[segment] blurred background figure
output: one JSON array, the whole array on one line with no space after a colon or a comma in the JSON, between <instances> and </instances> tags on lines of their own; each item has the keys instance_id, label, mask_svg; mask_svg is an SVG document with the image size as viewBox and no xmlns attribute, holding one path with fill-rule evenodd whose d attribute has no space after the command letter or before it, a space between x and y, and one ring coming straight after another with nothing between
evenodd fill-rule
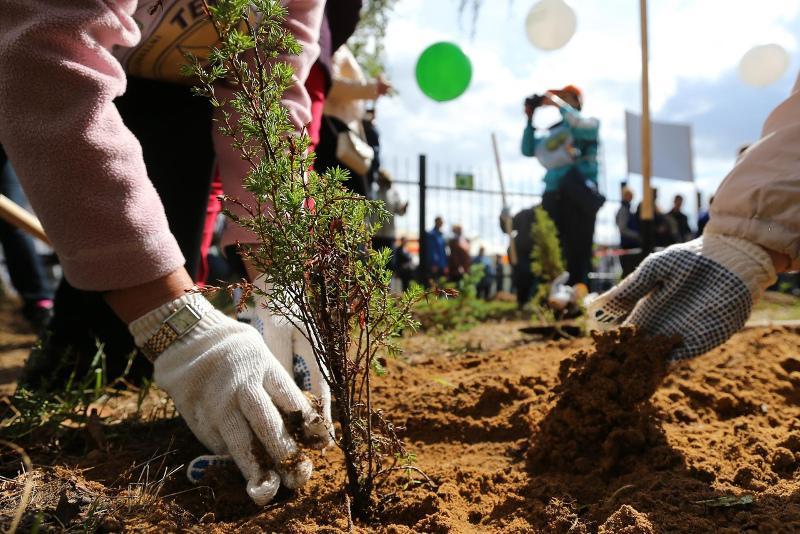
<instances>
[{"instance_id":1,"label":"blurred background figure","mask_svg":"<svg viewBox=\"0 0 800 534\"><path fill-rule=\"evenodd\" d=\"M396 248L394 250L392 260L396 278L400 279L402 291L406 291L409 287L414 275L414 268L412 256L406 249L407 241L406 237L402 235Z\"/></svg>"},{"instance_id":2,"label":"blurred background figure","mask_svg":"<svg viewBox=\"0 0 800 534\"><path fill-rule=\"evenodd\" d=\"M577 87L569 85L561 89L551 90L542 95L533 95L525 100L525 113L527 121L523 134L521 150L523 155L536 158L547 170L544 178L545 188L542 198L542 206L554 222L558 231L567 270L570 274L568 284L584 283L588 286L591 267L593 241L596 215L605 200L597 189L599 130L599 120L581 115L584 94ZM562 120L550 126L545 134L537 135L533 125L533 117L538 107L554 104L558 107Z\"/></svg>"},{"instance_id":3,"label":"blurred background figure","mask_svg":"<svg viewBox=\"0 0 800 534\"><path fill-rule=\"evenodd\" d=\"M673 237L674 243L682 243L692 239L693 233L689 225L687 215L681 212L684 200L682 195L679 194L674 197L672 209L667 213L665 217L669 224Z\"/></svg>"},{"instance_id":4,"label":"blurred background figure","mask_svg":"<svg viewBox=\"0 0 800 534\"><path fill-rule=\"evenodd\" d=\"M611 288L619 279L623 272L622 267L622 259L629 257L624 255L618 256L611 253L611 248L605 245L598 245L597 250L597 272L603 275L594 280L590 289L591 291L604 292Z\"/></svg>"},{"instance_id":5,"label":"blurred background figure","mask_svg":"<svg viewBox=\"0 0 800 534\"><path fill-rule=\"evenodd\" d=\"M675 237L670 224L666 217L657 204L657 198L658 190L654 186L652 189L653 208L654 240L654 246L663 248L671 245L675 243ZM642 204L640 201L636 211L636 217L637 221L641 221L641 216Z\"/></svg>"},{"instance_id":6,"label":"blurred background figure","mask_svg":"<svg viewBox=\"0 0 800 534\"><path fill-rule=\"evenodd\" d=\"M501 254L495 254L495 265L496 287L496 293L502 292L504 290L505 268L503 258Z\"/></svg>"},{"instance_id":7,"label":"blurred background figure","mask_svg":"<svg viewBox=\"0 0 800 534\"><path fill-rule=\"evenodd\" d=\"M424 282L427 286L431 280L436 281L447 274L448 260L445 240L442 231L444 222L441 216L436 216L434 223L434 228L427 232L425 236L426 242L426 251L423 263L426 275Z\"/></svg>"},{"instance_id":8,"label":"blurred background figure","mask_svg":"<svg viewBox=\"0 0 800 534\"><path fill-rule=\"evenodd\" d=\"M374 100L390 92L392 86L381 76L374 80L368 80L347 45L341 45L333 55L331 69L332 83L324 104L324 111L320 128L320 141L316 148L315 169L321 173L336 166L350 170L350 177L344 184L352 191L365 196L370 194L372 185L370 181L375 153L368 143L364 129L364 122L366 110L366 101Z\"/></svg>"},{"instance_id":9,"label":"blurred background figure","mask_svg":"<svg viewBox=\"0 0 800 534\"><path fill-rule=\"evenodd\" d=\"M366 108L364 118L361 123L365 142L373 149L373 158L370 167L367 172L367 183L372 184L377 183L380 173L386 171L381 168L381 160L380 133L375 122L376 116L376 111L374 106Z\"/></svg>"},{"instance_id":10,"label":"blurred background figure","mask_svg":"<svg viewBox=\"0 0 800 534\"><path fill-rule=\"evenodd\" d=\"M373 248L378 251L386 248L393 249L396 239L396 232L394 219L396 215L401 216L405 214L408 207L408 202L403 202L399 194L393 186L393 181L391 176L385 171L381 170L378 174L375 196L376 199L384 202L385 208L389 213L389 217L378 230L373 238Z\"/></svg>"},{"instance_id":11,"label":"blurred background figure","mask_svg":"<svg viewBox=\"0 0 800 534\"><path fill-rule=\"evenodd\" d=\"M531 254L533 250L532 228L535 223L535 207L531 207L522 210L511 219L512 237L512 245L515 251L517 260L511 267L512 271L512 290L516 292L518 308L522 309L537 291L538 287L538 282L531 269ZM500 218L500 226L504 229L509 226L505 220L511 216L509 210L503 209Z\"/></svg>"},{"instance_id":12,"label":"blurred background figure","mask_svg":"<svg viewBox=\"0 0 800 534\"><path fill-rule=\"evenodd\" d=\"M2 246L7 270L13 287L19 295L22 302L22 315L38 334L45 329L52 315L53 303L53 290L41 257L37 251L33 239L22 230L0 219L0 242ZM17 178L1 145L0 148L0 193L19 205L26 206L27 202Z\"/></svg>"},{"instance_id":13,"label":"blurred background figure","mask_svg":"<svg viewBox=\"0 0 800 534\"><path fill-rule=\"evenodd\" d=\"M495 279L495 268L491 258L487 257L485 253L485 249L482 245L479 249L478 253L472 260L472 266L483 266L483 274L476 286L477 293L477 297L485 300L489 300L491 296L493 283Z\"/></svg>"},{"instance_id":14,"label":"blurred background figure","mask_svg":"<svg viewBox=\"0 0 800 534\"><path fill-rule=\"evenodd\" d=\"M714 196L710 196L709 203L707 209L701 212L698 217L698 228L697 235L698 237L702 235L705 227L708 223L710 218L710 210L712 205L714 201Z\"/></svg>"},{"instance_id":15,"label":"blurred background figure","mask_svg":"<svg viewBox=\"0 0 800 534\"><path fill-rule=\"evenodd\" d=\"M638 254L634 254L629 252L640 247L641 243L639 231L638 218L636 214L632 212L632 203L634 196L633 191L627 187L623 187L621 195L621 204L616 214L616 225L620 235L620 248L623 249L620 259L623 276L626 276L633 271L638 263Z\"/></svg>"},{"instance_id":16,"label":"blurred background figure","mask_svg":"<svg viewBox=\"0 0 800 534\"><path fill-rule=\"evenodd\" d=\"M448 243L450 253L448 259L449 280L456 283L461 281L465 274L469 273L472 264L469 241L463 235L463 230L461 225L457 224L452 227L453 236Z\"/></svg>"}]
</instances>

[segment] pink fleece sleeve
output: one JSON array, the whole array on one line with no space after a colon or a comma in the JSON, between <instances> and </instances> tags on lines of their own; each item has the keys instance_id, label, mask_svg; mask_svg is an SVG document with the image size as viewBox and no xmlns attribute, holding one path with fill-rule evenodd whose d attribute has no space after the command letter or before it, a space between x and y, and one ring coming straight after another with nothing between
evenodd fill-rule
<instances>
[{"instance_id":1,"label":"pink fleece sleeve","mask_svg":"<svg viewBox=\"0 0 800 534\"><path fill-rule=\"evenodd\" d=\"M169 229L163 207L147 176L140 145L122 121L112 100L124 92L127 79L120 65L109 51L113 45L134 46L140 39L139 31L131 16L136 7L137 0L0 0L0 139L14 165L32 205L54 245L67 279L76 287L89 290L109 290L134 286L160 277L180 267L185 261Z\"/></svg>"},{"instance_id":2,"label":"pink fleece sleeve","mask_svg":"<svg viewBox=\"0 0 800 534\"><path fill-rule=\"evenodd\" d=\"M311 121L310 99L304 84L312 66L319 56L319 35L325 0L281 0L288 10L286 26L303 48L302 54L295 56L281 56L279 60L289 63L294 69L294 82L284 95L282 103L288 109L295 128L299 131ZM254 205L254 200L251 194L243 188L242 180L249 170L249 164L242 160L238 152L231 148L231 140L220 133L215 126L213 137L222 183L226 195L239 199L249 205ZM239 242L245 243L254 242L254 235L234 223L228 222L220 244L224 247ZM225 207L235 213L243 214L243 210L231 203L226 203ZM231 91L223 88L218 93L223 98L230 97ZM217 109L217 118L221 118L221 111Z\"/></svg>"}]
</instances>

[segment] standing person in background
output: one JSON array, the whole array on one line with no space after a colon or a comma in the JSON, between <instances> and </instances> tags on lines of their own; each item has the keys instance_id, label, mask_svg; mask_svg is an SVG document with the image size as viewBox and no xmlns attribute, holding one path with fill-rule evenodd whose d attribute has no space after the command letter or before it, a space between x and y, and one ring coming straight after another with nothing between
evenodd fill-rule
<instances>
[{"instance_id":1,"label":"standing person in background","mask_svg":"<svg viewBox=\"0 0 800 534\"><path fill-rule=\"evenodd\" d=\"M426 256L423 260L428 279L424 281L427 285L432 279L436 283L439 278L447 275L448 260L445 240L442 231L444 222L441 216L436 216L434 223L434 228L426 233L425 237L426 241Z\"/></svg>"},{"instance_id":2,"label":"standing person in background","mask_svg":"<svg viewBox=\"0 0 800 534\"><path fill-rule=\"evenodd\" d=\"M653 207L654 243L654 247L667 247L675 243L675 237L670 222L658 206L657 200L658 188L652 188ZM642 204L640 201L636 211L636 217L637 221L641 221L641 216Z\"/></svg>"},{"instance_id":3,"label":"standing person in background","mask_svg":"<svg viewBox=\"0 0 800 534\"><path fill-rule=\"evenodd\" d=\"M482 245L479 249L478 255L472 259L472 265L476 265L483 266L483 275L477 284L477 297L485 300L489 300L491 296L491 291L495 275L494 266L491 259L485 255L485 249Z\"/></svg>"},{"instance_id":4,"label":"standing person in background","mask_svg":"<svg viewBox=\"0 0 800 534\"><path fill-rule=\"evenodd\" d=\"M371 186L369 173L374 155L365 156L362 147L370 148L366 142L363 123L365 116L365 101L374 100L391 92L392 86L381 76L374 80L368 80L347 45L342 45L334 54L332 60L332 84L326 98L320 133L320 141L316 148L315 170L322 172L337 166L348 169L351 175L345 184L351 191L367 197L371 191ZM344 147L339 146L339 135L348 132L354 134L361 146L355 152L351 149L346 150L350 156L359 160L358 164L347 165L337 155ZM352 167L364 165L362 173Z\"/></svg>"},{"instance_id":5,"label":"standing person in background","mask_svg":"<svg viewBox=\"0 0 800 534\"><path fill-rule=\"evenodd\" d=\"M536 157L547 170L544 178L545 188L542 198L542 206L555 223L570 276L567 284L588 283L588 275L591 269L592 250L596 214L605 199L597 192L599 130L600 123L596 118L584 117L581 113L583 99L581 91L572 84L561 89L548 91L545 95L533 95L525 100L526 125L523 134L521 150L524 156ZM544 105L557 105L562 116L562 120L551 126L545 135L537 135L533 125L533 119L536 109ZM562 102L555 102L546 95L558 97Z\"/></svg>"},{"instance_id":6,"label":"standing person in background","mask_svg":"<svg viewBox=\"0 0 800 534\"><path fill-rule=\"evenodd\" d=\"M402 236L397 246L394 250L392 259L396 276L400 279L403 292L407 290L413 277L414 268L411 254L406 250L407 240L405 236Z\"/></svg>"},{"instance_id":7,"label":"standing person in background","mask_svg":"<svg viewBox=\"0 0 800 534\"><path fill-rule=\"evenodd\" d=\"M401 216L405 214L408 206L408 202L403 202L398 193L392 186L393 181L390 175L386 171L382 170L378 173L376 199L383 202L387 211L389 212L389 217L380 227L373 238L372 245L375 250L389 249L393 249L396 239L396 234L394 218L397 215Z\"/></svg>"},{"instance_id":8,"label":"standing person in background","mask_svg":"<svg viewBox=\"0 0 800 534\"><path fill-rule=\"evenodd\" d=\"M675 195L672 210L665 215L670 225L674 238L674 242L679 243L685 242L692 239L693 233L689 225L687 216L681 211L684 199L682 195Z\"/></svg>"},{"instance_id":9,"label":"standing person in background","mask_svg":"<svg viewBox=\"0 0 800 534\"><path fill-rule=\"evenodd\" d=\"M496 293L502 292L504 288L504 272L505 268L502 255L498 254L495 257L495 265L496 287Z\"/></svg>"},{"instance_id":10,"label":"standing person in background","mask_svg":"<svg viewBox=\"0 0 800 534\"><path fill-rule=\"evenodd\" d=\"M629 251L641 247L641 242L637 216L632 211L633 191L627 187L623 187L621 204L616 216L616 223L620 236L620 248L623 249L623 253L620 257L620 263L622 267L623 276L626 276L632 272L638 264L639 254L626 253Z\"/></svg>"},{"instance_id":11,"label":"standing person in background","mask_svg":"<svg viewBox=\"0 0 800 534\"><path fill-rule=\"evenodd\" d=\"M450 252L448 259L449 281L458 283L465 275L469 273L472 263L470 255L470 247L469 242L463 235L463 230L461 226L456 224L452 226L453 235L448 244Z\"/></svg>"},{"instance_id":12,"label":"standing person in background","mask_svg":"<svg viewBox=\"0 0 800 534\"><path fill-rule=\"evenodd\" d=\"M53 291L46 274L44 265L40 256L37 252L33 239L22 230L0 219L0 243L11 283L22 300L22 315L37 333L41 333L47 325L52 315L53 301ZM0 193L19 205L23 206L27 203L18 180L1 145L0 148Z\"/></svg>"},{"instance_id":13,"label":"standing person in background","mask_svg":"<svg viewBox=\"0 0 800 534\"><path fill-rule=\"evenodd\" d=\"M368 145L373 149L373 157L370 168L367 172L367 182L373 185L377 183L381 172L386 172L381 169L380 148L380 134L375 123L376 114L374 106L366 109L365 115L362 121L362 128L364 135L364 139Z\"/></svg>"},{"instance_id":14,"label":"standing person in background","mask_svg":"<svg viewBox=\"0 0 800 534\"><path fill-rule=\"evenodd\" d=\"M538 287L538 282L532 271L531 262L531 257L534 245L532 235L532 230L536 220L535 213L536 206L522 210L513 217L509 226L507 218L511 218L509 209L504 208L500 216L500 226L503 231L510 226L512 229L512 245L515 249L517 262L511 265L512 273L512 287L516 293L518 308L522 309L537 291Z\"/></svg>"},{"instance_id":15,"label":"standing person in background","mask_svg":"<svg viewBox=\"0 0 800 534\"><path fill-rule=\"evenodd\" d=\"M697 238L703 234L705 228L709 221L710 215L710 211L714 201L714 196L712 195L709 200L709 204L708 208L701 213L698 218L698 225Z\"/></svg>"}]
</instances>

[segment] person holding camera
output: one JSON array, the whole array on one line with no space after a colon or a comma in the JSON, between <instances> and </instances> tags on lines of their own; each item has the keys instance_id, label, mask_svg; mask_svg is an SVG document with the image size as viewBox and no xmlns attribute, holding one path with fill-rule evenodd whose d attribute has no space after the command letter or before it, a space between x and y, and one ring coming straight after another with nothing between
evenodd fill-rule
<instances>
[{"instance_id":1,"label":"person holding camera","mask_svg":"<svg viewBox=\"0 0 800 534\"><path fill-rule=\"evenodd\" d=\"M570 275L568 283L572 285L579 283L588 284L588 276L591 266L593 239L596 214L606 199L597 191L597 156L599 141L599 120L582 116L582 92L572 84L561 89L548 91L543 95L535 94L525 100L525 111L527 122L523 135L521 150L524 156L536 157L547 170L544 178L545 188L542 197L542 206L554 222L558 230L562 250ZM557 105L563 119L552 126L543 134L537 134L533 125L533 119L536 109L546 105Z\"/></svg>"}]
</instances>

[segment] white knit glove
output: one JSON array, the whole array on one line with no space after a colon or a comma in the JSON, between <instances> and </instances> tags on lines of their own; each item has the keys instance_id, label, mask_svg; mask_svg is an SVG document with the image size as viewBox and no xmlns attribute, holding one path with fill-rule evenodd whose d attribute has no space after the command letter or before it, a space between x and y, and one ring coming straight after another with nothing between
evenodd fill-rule
<instances>
[{"instance_id":1,"label":"white knit glove","mask_svg":"<svg viewBox=\"0 0 800 534\"><path fill-rule=\"evenodd\" d=\"M220 313L201 295L189 294L162 306L131 323L130 330L139 348L155 334L165 319L184 304L189 303L204 314L199 323L188 333L171 344L154 362L156 382L170 394L179 411L196 437L216 455L230 455L247 480L247 493L257 504L264 505L273 498L281 482L288 488L298 488L306 483L312 473L312 464L300 451L281 415L299 422L298 436L314 448L324 447L331 441L329 427L266 347L257 331ZM259 454L261 445L269 458Z\"/></svg>"},{"instance_id":2,"label":"white knit glove","mask_svg":"<svg viewBox=\"0 0 800 534\"><path fill-rule=\"evenodd\" d=\"M304 335L308 330L301 324L296 326L286 317L275 315L263 305L265 297L256 297L255 305L238 316L239 320L250 324L260 332L266 345L280 363L293 377L297 385L302 391L310 393L319 402L322 413L326 420L331 423L331 395L329 385L323 376L308 339Z\"/></svg>"},{"instance_id":3,"label":"white knit glove","mask_svg":"<svg viewBox=\"0 0 800 534\"><path fill-rule=\"evenodd\" d=\"M588 305L588 315L598 328L604 329L623 324L635 325L652 335L680 335L683 343L670 355L673 360L695 357L721 344L743 327L749 316L753 305L776 279L775 269L769 256L760 246L739 238L706 233L701 237L690 242L671 246L663 251L649 255L636 270L618 285Z\"/></svg>"}]
</instances>

